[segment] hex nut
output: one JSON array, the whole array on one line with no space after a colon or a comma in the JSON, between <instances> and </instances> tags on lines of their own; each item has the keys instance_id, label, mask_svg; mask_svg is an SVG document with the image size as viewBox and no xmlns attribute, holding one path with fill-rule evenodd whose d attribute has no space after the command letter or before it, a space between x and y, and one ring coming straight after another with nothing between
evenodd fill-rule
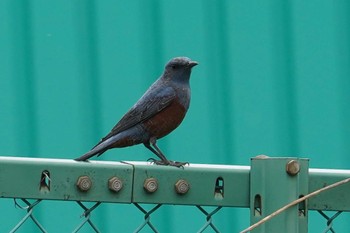
<instances>
[{"instance_id":1,"label":"hex nut","mask_svg":"<svg viewBox=\"0 0 350 233\"><path fill-rule=\"evenodd\" d=\"M123 184L121 180L117 177L113 177L108 180L108 188L112 191L114 192L118 192L123 188Z\"/></svg>"},{"instance_id":2,"label":"hex nut","mask_svg":"<svg viewBox=\"0 0 350 233\"><path fill-rule=\"evenodd\" d=\"M145 191L149 193L153 193L157 191L158 187L158 183L157 179L153 178L149 178L145 179L144 183L144 187Z\"/></svg>"},{"instance_id":3,"label":"hex nut","mask_svg":"<svg viewBox=\"0 0 350 233\"><path fill-rule=\"evenodd\" d=\"M300 165L298 161L296 160L290 160L286 165L286 171L289 175L294 176L298 174L300 170Z\"/></svg>"},{"instance_id":4,"label":"hex nut","mask_svg":"<svg viewBox=\"0 0 350 233\"><path fill-rule=\"evenodd\" d=\"M175 189L178 194L185 194L189 191L190 187L189 183L185 180L183 179L181 179L177 181L175 185Z\"/></svg>"},{"instance_id":5,"label":"hex nut","mask_svg":"<svg viewBox=\"0 0 350 233\"><path fill-rule=\"evenodd\" d=\"M79 190L85 192L86 192L92 187L92 183L91 179L87 176L80 176L77 181L76 184Z\"/></svg>"}]
</instances>

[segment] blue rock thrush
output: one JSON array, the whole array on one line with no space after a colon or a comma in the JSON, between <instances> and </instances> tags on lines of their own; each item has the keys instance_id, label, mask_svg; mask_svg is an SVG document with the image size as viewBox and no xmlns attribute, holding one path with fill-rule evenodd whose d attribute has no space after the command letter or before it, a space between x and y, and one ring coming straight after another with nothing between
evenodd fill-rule
<instances>
[{"instance_id":1,"label":"blue rock thrush","mask_svg":"<svg viewBox=\"0 0 350 233\"><path fill-rule=\"evenodd\" d=\"M117 148L131 146L142 143L147 148L160 158L160 160L150 159L156 164L161 165L182 166L187 163L168 160L156 144L157 140L165 136L177 128L184 118L190 103L190 89L189 80L192 68L199 63L192 61L186 57L176 57L169 61L165 67L165 70L161 77L155 82L150 87L146 92L136 103L122 118L115 126L108 135L101 139L101 141L88 152L75 160L80 161L84 161L95 155L99 156L107 150L113 148Z\"/></svg>"}]
</instances>

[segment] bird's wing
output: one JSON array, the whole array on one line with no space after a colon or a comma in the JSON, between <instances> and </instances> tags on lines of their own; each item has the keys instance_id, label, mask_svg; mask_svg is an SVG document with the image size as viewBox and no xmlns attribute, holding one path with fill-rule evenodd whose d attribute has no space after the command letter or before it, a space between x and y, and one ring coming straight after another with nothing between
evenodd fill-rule
<instances>
[{"instance_id":1,"label":"bird's wing","mask_svg":"<svg viewBox=\"0 0 350 233\"><path fill-rule=\"evenodd\" d=\"M154 90L156 89L150 90L150 94L146 93L122 118L114 127L108 135L104 137L101 141L103 141L114 135L119 133L136 125L153 116L171 104L171 102L175 99L176 95L175 90L171 87L164 87L158 91Z\"/></svg>"}]
</instances>

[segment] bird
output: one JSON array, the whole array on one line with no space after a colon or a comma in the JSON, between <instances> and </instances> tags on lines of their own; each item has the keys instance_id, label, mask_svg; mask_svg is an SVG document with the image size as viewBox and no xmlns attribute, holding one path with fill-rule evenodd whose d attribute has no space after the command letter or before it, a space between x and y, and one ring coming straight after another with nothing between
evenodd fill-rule
<instances>
[{"instance_id":1,"label":"bird","mask_svg":"<svg viewBox=\"0 0 350 233\"><path fill-rule=\"evenodd\" d=\"M125 147L142 144L161 160L151 158L148 160L158 165L166 165L180 167L184 166L188 162L180 162L168 160L164 154L157 145L157 140L169 134L180 125L184 118L189 107L191 98L190 79L192 68L199 63L187 57L175 57L168 62L165 66L163 74L154 82L142 96L120 120L105 137L102 138L90 151L75 159L77 161L85 161L96 155L99 156L109 149Z\"/></svg>"}]
</instances>

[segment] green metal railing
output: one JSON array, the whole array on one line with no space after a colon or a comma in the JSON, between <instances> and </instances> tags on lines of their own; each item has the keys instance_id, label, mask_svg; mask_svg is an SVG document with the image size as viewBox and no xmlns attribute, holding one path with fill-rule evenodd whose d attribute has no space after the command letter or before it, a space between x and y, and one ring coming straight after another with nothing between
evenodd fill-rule
<instances>
[{"instance_id":1,"label":"green metal railing","mask_svg":"<svg viewBox=\"0 0 350 233\"><path fill-rule=\"evenodd\" d=\"M0 157L0 198L14 198L16 206L26 211L25 215L11 231L15 232L30 218L42 232L46 232L45 228L35 217L33 210L44 200L74 201L82 208L84 219L72 232L78 232L85 224L89 224L95 232L99 232L98 228L90 218L92 212L102 203L131 203L144 214L144 222L136 228L135 232L141 231L145 226L149 226L154 232L158 232L156 227L151 221L151 215L163 205L169 204L176 205L189 205L196 206L205 217L205 224L197 231L202 232L209 228L216 232L220 232L214 223L213 216L224 207L241 207L250 209L250 223L254 224L289 203L314 191L339 181L350 177L350 170L308 169L308 159L294 158L271 158L264 156L259 156L251 159L251 166L243 166L192 164L180 168L154 165L146 162L76 162L72 160L58 159L44 159L9 157ZM308 211L312 210L319 211L327 221L327 231L334 232L332 228L332 222L341 212L350 210L350 184L344 184L333 189L320 193L293 206L251 231L252 232L282 232L308 232ZM146 210L141 204L156 204L152 209ZM329 217L322 211L337 211L334 216ZM205 206L211 206L216 207L210 211L205 210ZM93 206L87 207L86 202L92 202Z\"/></svg>"}]
</instances>

